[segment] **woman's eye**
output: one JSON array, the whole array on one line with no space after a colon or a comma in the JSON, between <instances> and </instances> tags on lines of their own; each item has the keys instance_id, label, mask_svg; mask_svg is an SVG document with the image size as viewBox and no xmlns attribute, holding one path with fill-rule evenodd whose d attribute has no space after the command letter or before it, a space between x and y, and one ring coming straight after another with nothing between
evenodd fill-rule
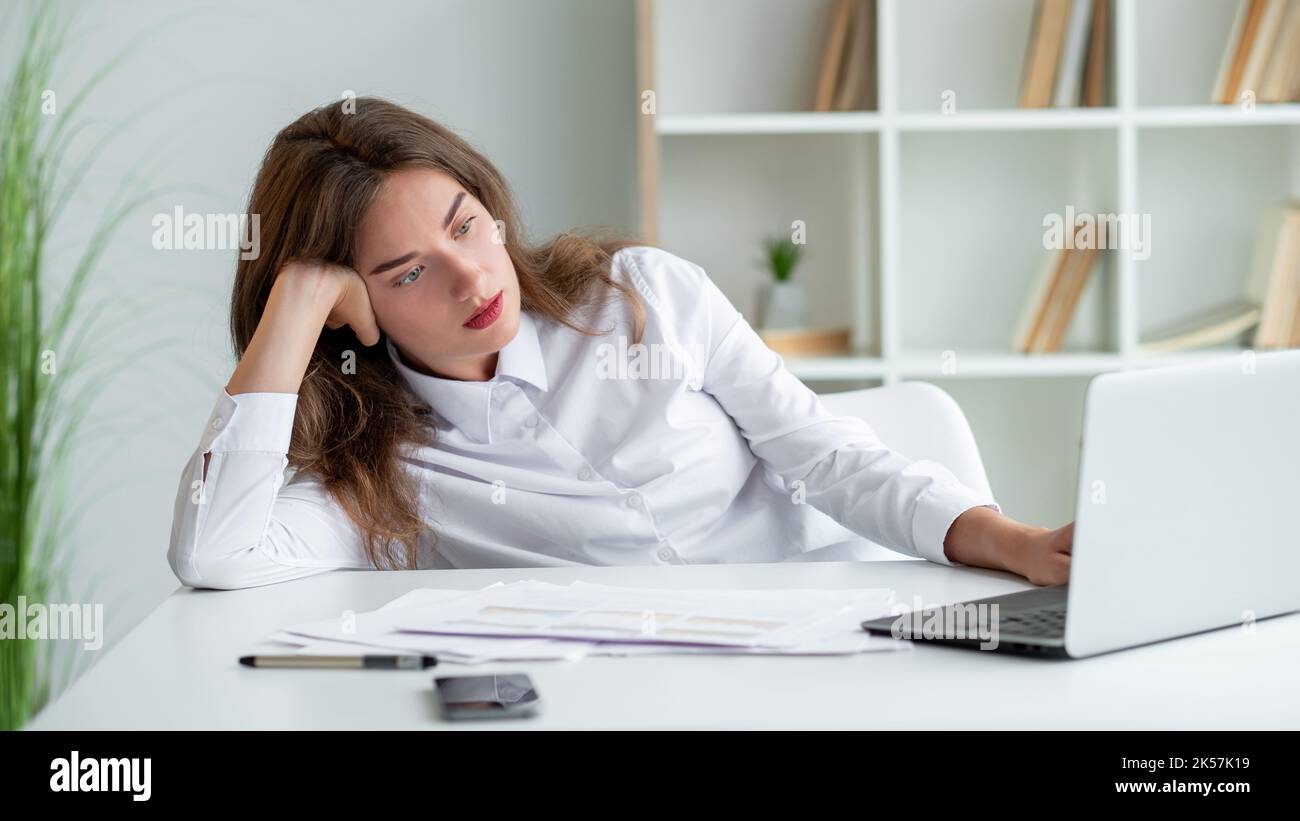
<instances>
[{"instance_id":1,"label":"woman's eye","mask_svg":"<svg viewBox=\"0 0 1300 821\"><path fill-rule=\"evenodd\" d=\"M424 269L423 265L417 265L410 270L407 274L398 280L395 284L396 287L413 282L421 275ZM411 278L413 274L415 278Z\"/></svg>"},{"instance_id":2,"label":"woman's eye","mask_svg":"<svg viewBox=\"0 0 1300 821\"><path fill-rule=\"evenodd\" d=\"M394 287L398 287L412 283L418 279L426 266L418 265L409 270L406 275L401 278L394 283ZM477 216L471 216L462 224L461 228L457 231L456 236L463 236L468 234L470 225Z\"/></svg>"}]
</instances>

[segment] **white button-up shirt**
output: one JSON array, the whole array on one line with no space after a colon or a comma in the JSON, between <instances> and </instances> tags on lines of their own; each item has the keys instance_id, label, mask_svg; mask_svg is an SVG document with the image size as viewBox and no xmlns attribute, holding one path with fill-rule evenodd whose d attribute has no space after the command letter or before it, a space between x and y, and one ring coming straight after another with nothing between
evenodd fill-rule
<instances>
[{"instance_id":1,"label":"white button-up shirt","mask_svg":"<svg viewBox=\"0 0 1300 821\"><path fill-rule=\"evenodd\" d=\"M620 250L613 258L612 275L632 284L646 305L646 329L639 345L632 342L632 312L617 298L592 306L577 318L611 334L589 337L539 315L521 311L518 333L499 353L496 374L486 382L435 378L411 369L385 337L389 355L411 390L433 407L437 445L406 447L402 465L415 473L422 491L422 513L437 534L420 543L419 567L458 568L588 564L609 565L796 561L818 548L864 537L902 553L949 565L942 546L949 526L960 513L979 504L1001 510L994 500L967 488L937 462L913 461L886 447L862 418L832 415L765 344L699 266L659 248L641 246ZM284 392L230 395L223 390L200 442L181 475L168 560L181 581L192 586L231 588L268 584L334 569L369 567L357 528L317 481L295 473L284 482L297 395ZM211 453L206 482L202 481L203 453Z\"/></svg>"}]
</instances>

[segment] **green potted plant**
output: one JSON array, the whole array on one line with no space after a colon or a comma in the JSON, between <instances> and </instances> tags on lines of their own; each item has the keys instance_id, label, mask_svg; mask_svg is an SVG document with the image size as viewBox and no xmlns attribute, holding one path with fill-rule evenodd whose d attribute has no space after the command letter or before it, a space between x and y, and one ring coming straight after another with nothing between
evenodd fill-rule
<instances>
[{"instance_id":1,"label":"green potted plant","mask_svg":"<svg viewBox=\"0 0 1300 821\"><path fill-rule=\"evenodd\" d=\"M764 239L765 255L761 263L772 280L764 284L760 296L759 327L765 330L800 328L806 326L806 295L802 283L793 281L794 271L802 255L802 247L785 236L770 236Z\"/></svg>"},{"instance_id":2,"label":"green potted plant","mask_svg":"<svg viewBox=\"0 0 1300 821\"><path fill-rule=\"evenodd\" d=\"M45 257L52 228L102 148L102 142L73 164L64 163L77 128L71 115L127 52L123 51L100 70L95 79L64 100L51 86L52 69L71 22L62 4L27 4L27 24L9 30L23 38L16 51L2 53L7 64L0 64L0 176L0 603L11 616L22 606L67 596L68 537L81 511L67 515L69 456L91 400L112 375L83 373L83 366L94 358L86 348L95 319L105 316L105 311L83 311L79 304L86 280L112 236L133 208L158 192L157 188L125 200L121 189L86 236L71 265L61 261L56 269ZM12 628L0 640L0 731L19 728L52 697L53 683L66 660L58 657L59 643L42 636L17 635ZM6 26L17 23L17 6L4 19Z\"/></svg>"}]
</instances>

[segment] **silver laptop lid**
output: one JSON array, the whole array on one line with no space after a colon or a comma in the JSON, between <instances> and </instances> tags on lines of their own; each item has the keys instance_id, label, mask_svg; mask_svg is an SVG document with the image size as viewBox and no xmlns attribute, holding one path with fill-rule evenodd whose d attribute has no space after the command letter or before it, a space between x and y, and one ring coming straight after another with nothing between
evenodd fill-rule
<instances>
[{"instance_id":1,"label":"silver laptop lid","mask_svg":"<svg viewBox=\"0 0 1300 821\"><path fill-rule=\"evenodd\" d=\"M1086 395L1066 633L1067 653L1083 656L1300 610L1300 363L1300 350L1222 355L1192 364L1103 374L1091 380Z\"/></svg>"}]
</instances>

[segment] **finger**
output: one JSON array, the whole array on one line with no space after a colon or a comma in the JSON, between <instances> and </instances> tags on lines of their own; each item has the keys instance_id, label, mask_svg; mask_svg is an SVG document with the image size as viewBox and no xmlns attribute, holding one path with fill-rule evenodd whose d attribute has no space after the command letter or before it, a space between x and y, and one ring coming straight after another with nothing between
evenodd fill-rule
<instances>
[{"instance_id":1,"label":"finger","mask_svg":"<svg viewBox=\"0 0 1300 821\"><path fill-rule=\"evenodd\" d=\"M1057 539L1056 544L1058 550L1067 554L1072 554L1072 550L1074 538L1075 523L1071 522L1057 531Z\"/></svg>"},{"instance_id":2,"label":"finger","mask_svg":"<svg viewBox=\"0 0 1300 821\"><path fill-rule=\"evenodd\" d=\"M357 338L363 345L372 346L378 342L380 334L365 284L355 274L345 294L344 300L348 322Z\"/></svg>"},{"instance_id":3,"label":"finger","mask_svg":"<svg viewBox=\"0 0 1300 821\"><path fill-rule=\"evenodd\" d=\"M1071 559L1069 555L1059 554L1054 557L1055 573L1057 579L1056 584L1064 584L1068 582L1070 573L1071 563Z\"/></svg>"},{"instance_id":4,"label":"finger","mask_svg":"<svg viewBox=\"0 0 1300 821\"><path fill-rule=\"evenodd\" d=\"M377 344L380 338L380 331L374 314L366 295L362 294L360 299L365 301L363 305L358 306L358 318L353 325L353 329L361 343L368 347Z\"/></svg>"},{"instance_id":5,"label":"finger","mask_svg":"<svg viewBox=\"0 0 1300 821\"><path fill-rule=\"evenodd\" d=\"M370 322L364 321L357 322L358 327L353 329L359 341L364 345L368 347L373 346L378 343L380 336L380 332L375 322L371 318Z\"/></svg>"}]
</instances>

